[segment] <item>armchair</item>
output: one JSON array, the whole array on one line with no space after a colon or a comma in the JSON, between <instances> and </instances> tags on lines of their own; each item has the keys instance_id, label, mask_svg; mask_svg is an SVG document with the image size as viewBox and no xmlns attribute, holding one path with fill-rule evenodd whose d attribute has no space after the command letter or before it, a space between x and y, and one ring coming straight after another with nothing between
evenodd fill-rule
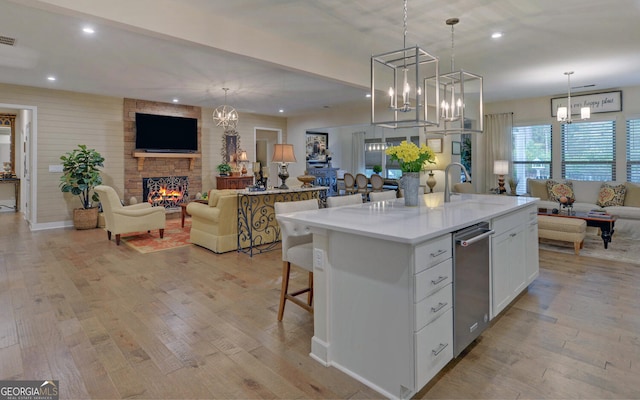
<instances>
[{"instance_id":1,"label":"armchair","mask_svg":"<svg viewBox=\"0 0 640 400\"><path fill-rule=\"evenodd\" d=\"M153 229L159 229L160 238L163 238L166 219L165 209L161 207L153 207L146 202L128 206L123 206L115 190L111 187L103 185L95 186L95 190L99 195L105 219L105 227L110 241L112 234L115 234L116 244L120 245L120 238L122 233L128 233L144 231L149 231Z\"/></svg>"}]
</instances>

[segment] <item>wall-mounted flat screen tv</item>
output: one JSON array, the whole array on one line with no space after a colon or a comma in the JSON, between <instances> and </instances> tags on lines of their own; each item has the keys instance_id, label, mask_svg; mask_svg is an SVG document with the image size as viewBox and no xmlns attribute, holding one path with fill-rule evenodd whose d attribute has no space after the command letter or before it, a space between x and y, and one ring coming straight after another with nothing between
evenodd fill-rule
<instances>
[{"instance_id":1,"label":"wall-mounted flat screen tv","mask_svg":"<svg viewBox=\"0 0 640 400\"><path fill-rule=\"evenodd\" d=\"M172 116L136 113L136 149L151 152L165 152L190 153L197 152L198 148L197 119L193 118L178 117Z\"/></svg>"}]
</instances>

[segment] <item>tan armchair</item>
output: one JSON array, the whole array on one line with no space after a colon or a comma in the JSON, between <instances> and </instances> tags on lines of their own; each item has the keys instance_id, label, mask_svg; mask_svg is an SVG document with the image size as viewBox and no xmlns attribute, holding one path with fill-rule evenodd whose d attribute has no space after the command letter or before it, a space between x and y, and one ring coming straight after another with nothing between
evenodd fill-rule
<instances>
[{"instance_id":1,"label":"tan armchair","mask_svg":"<svg viewBox=\"0 0 640 400\"><path fill-rule=\"evenodd\" d=\"M128 206L123 206L115 190L111 187L103 185L95 186L95 190L99 196L105 219L105 227L110 241L112 234L115 234L116 245L120 245L121 233L131 233L159 229L160 238L163 238L166 220L165 209L162 207L153 207L146 202Z\"/></svg>"},{"instance_id":2,"label":"tan armchair","mask_svg":"<svg viewBox=\"0 0 640 400\"><path fill-rule=\"evenodd\" d=\"M237 191L229 189L221 190L214 189L209 192L208 198L209 200L208 204L193 202L189 203L186 209L187 213L191 215L191 220L192 224L190 234L190 239L191 243L204 247L216 253L222 253L238 249L238 214ZM248 245L247 241L243 241L242 248Z\"/></svg>"}]
</instances>

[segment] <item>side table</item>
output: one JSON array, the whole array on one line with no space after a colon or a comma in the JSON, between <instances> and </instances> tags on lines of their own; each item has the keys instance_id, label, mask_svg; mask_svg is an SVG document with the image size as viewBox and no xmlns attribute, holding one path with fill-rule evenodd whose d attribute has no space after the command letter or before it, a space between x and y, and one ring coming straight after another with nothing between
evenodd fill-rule
<instances>
[{"instance_id":1,"label":"side table","mask_svg":"<svg viewBox=\"0 0 640 400\"><path fill-rule=\"evenodd\" d=\"M184 228L185 216L189 215L186 210L188 203L180 203L181 213L181 227ZM208 200L194 200L194 202L205 204L209 203L208 202Z\"/></svg>"}]
</instances>

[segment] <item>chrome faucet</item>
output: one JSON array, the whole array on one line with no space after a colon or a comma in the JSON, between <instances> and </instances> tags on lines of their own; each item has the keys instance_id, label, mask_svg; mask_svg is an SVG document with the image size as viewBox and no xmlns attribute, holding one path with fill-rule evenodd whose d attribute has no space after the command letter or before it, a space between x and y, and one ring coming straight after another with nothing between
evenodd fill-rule
<instances>
[{"instance_id":1,"label":"chrome faucet","mask_svg":"<svg viewBox=\"0 0 640 400\"><path fill-rule=\"evenodd\" d=\"M468 182L471 180L467 170L466 169L461 163L453 162L448 165L445 169L445 179L444 198L444 202L450 202L450 198L451 194L449 187L450 186L449 181L449 169L450 167L455 165L460 167L463 171Z\"/></svg>"}]
</instances>

